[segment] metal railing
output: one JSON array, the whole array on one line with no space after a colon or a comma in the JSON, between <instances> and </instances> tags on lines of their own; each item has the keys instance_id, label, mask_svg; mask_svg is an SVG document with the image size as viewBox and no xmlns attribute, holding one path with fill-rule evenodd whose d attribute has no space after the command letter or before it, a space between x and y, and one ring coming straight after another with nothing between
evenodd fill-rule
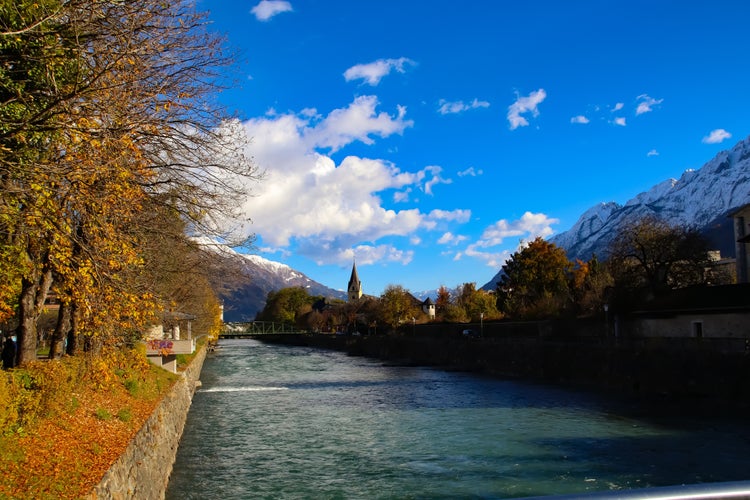
<instances>
[{"instance_id":1,"label":"metal railing","mask_svg":"<svg viewBox=\"0 0 750 500\"><path fill-rule=\"evenodd\" d=\"M722 499L750 499L750 481L739 481L737 482L705 483L697 484L625 490L610 491L539 497L527 497L522 500L571 500L575 499L588 500L695 500Z\"/></svg>"},{"instance_id":2,"label":"metal railing","mask_svg":"<svg viewBox=\"0 0 750 500\"><path fill-rule=\"evenodd\" d=\"M301 334L306 332L301 331L292 324L274 322L258 321L239 323L229 323L225 324L224 328L220 334L220 337L228 338L246 335L262 335L285 334Z\"/></svg>"}]
</instances>

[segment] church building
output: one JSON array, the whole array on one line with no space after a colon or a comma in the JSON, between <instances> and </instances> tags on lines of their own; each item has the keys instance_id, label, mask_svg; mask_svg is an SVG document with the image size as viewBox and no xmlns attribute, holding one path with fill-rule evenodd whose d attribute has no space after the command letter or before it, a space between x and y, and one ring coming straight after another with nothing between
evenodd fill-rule
<instances>
[{"instance_id":1,"label":"church building","mask_svg":"<svg viewBox=\"0 0 750 500\"><path fill-rule=\"evenodd\" d=\"M361 282L358 276L356 267L356 263L353 263L352 273L348 285L348 302L353 302L359 300L363 295Z\"/></svg>"}]
</instances>

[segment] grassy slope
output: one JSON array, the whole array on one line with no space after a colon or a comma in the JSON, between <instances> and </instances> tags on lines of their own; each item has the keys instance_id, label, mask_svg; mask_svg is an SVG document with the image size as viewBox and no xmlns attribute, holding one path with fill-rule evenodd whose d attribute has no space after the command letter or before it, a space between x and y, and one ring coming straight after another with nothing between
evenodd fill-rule
<instances>
[{"instance_id":1,"label":"grassy slope","mask_svg":"<svg viewBox=\"0 0 750 500\"><path fill-rule=\"evenodd\" d=\"M4 431L0 438L0 498L55 498L79 498L92 490L155 409L161 399L177 379L174 375L150 365L141 351L111 351L99 358L84 360L45 361L34 363L27 367L6 372L8 383L0 389L0 407L4 403L9 410L0 416Z\"/></svg>"}]
</instances>

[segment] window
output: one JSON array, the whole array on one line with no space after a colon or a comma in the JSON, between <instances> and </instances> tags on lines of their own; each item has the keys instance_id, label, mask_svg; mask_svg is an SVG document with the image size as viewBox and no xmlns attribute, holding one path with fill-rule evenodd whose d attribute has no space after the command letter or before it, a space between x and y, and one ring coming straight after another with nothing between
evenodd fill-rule
<instances>
[{"instance_id":1,"label":"window","mask_svg":"<svg viewBox=\"0 0 750 500\"><path fill-rule=\"evenodd\" d=\"M692 324L692 331L693 337L698 338L702 338L703 336L703 322L701 321L693 321Z\"/></svg>"}]
</instances>

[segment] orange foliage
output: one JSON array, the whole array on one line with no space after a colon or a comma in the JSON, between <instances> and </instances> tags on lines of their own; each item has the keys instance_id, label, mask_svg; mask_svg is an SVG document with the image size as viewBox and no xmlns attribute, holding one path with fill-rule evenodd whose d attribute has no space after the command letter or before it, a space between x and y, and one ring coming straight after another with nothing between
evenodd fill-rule
<instances>
[{"instance_id":1,"label":"orange foliage","mask_svg":"<svg viewBox=\"0 0 750 500\"><path fill-rule=\"evenodd\" d=\"M170 374L149 365L142 353L133 352L125 354L112 350L106 350L87 367L83 380L70 393L65 405L26 426L0 438L0 498L24 499L29 498L78 498L90 492L125 449L135 434L153 412L163 393L174 379ZM167 376L167 381L158 382L158 378ZM51 360L42 364L58 363Z\"/></svg>"}]
</instances>

